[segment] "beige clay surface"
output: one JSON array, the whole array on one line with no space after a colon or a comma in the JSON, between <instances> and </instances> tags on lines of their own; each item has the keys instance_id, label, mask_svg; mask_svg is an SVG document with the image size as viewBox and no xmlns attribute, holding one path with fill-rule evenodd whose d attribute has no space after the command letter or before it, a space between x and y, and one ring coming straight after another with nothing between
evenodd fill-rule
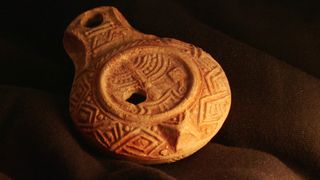
<instances>
[{"instance_id":1,"label":"beige clay surface","mask_svg":"<svg viewBox=\"0 0 320 180\"><path fill-rule=\"evenodd\" d=\"M142 163L151 164L171 162L178 160L190 155L205 145L218 132L226 118L230 108L231 100L231 94L227 78L223 70L212 57L201 49L190 44L173 39L163 38L141 33L132 28L118 10L112 7L100 7L85 12L77 17L67 28L64 38L64 47L74 63L76 71L70 99L70 113L76 127L88 141L101 149L118 157Z\"/></svg>"}]
</instances>

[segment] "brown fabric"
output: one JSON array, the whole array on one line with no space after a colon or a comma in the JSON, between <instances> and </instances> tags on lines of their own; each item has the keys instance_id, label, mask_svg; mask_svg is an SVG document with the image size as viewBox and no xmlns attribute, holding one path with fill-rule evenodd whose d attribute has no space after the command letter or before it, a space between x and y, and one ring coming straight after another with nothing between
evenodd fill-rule
<instances>
[{"instance_id":1,"label":"brown fabric","mask_svg":"<svg viewBox=\"0 0 320 180\"><path fill-rule=\"evenodd\" d=\"M250 44L271 54L276 57L309 73L319 78L320 74L319 68L320 64L319 58L320 56L319 46L320 38L319 34L320 28L319 17L320 19L319 1L315 0L297 1L276 1L266 0L252 1L232 0L216 0L212 1L204 0L196 0L198 1L187 0L188 3L180 3L185 7L198 19L242 41ZM185 0L178 1L185 2Z\"/></svg>"},{"instance_id":2,"label":"brown fabric","mask_svg":"<svg viewBox=\"0 0 320 180\"><path fill-rule=\"evenodd\" d=\"M308 6L308 1L301 5L291 2L258 1L252 5L237 0L221 1L216 0L195 2L163 0L159 1L135 0L131 1L97 2L92 1L16 2L12 1L1 7L2 27L0 34L0 105L0 172L12 178L25 179L200 179L283 179L320 178L320 94L319 65L320 31L316 31L320 23L312 19L317 17L317 12ZM68 97L73 75L73 67L62 46L62 37L64 29L74 17L85 10L100 5L115 5L128 19L132 25L143 32L166 37L171 37L195 44L207 51L222 65L230 81L233 101L230 114L218 135L205 147L190 157L172 164L149 166L118 160L107 156L86 144L73 128L68 112ZM215 30L217 29L266 52L260 51ZM291 16L300 18L276 19L284 15ZM302 35L301 38L291 39L297 35ZM297 67L290 66L284 62L292 64ZM278 25L279 31L273 26ZM269 27L272 31L264 29Z\"/></svg>"}]
</instances>

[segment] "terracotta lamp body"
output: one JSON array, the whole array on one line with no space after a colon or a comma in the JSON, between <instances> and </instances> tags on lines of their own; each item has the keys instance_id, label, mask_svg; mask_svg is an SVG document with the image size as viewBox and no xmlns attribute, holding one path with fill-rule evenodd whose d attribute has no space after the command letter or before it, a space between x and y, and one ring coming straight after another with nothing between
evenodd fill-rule
<instances>
[{"instance_id":1,"label":"terracotta lamp body","mask_svg":"<svg viewBox=\"0 0 320 180\"><path fill-rule=\"evenodd\" d=\"M76 127L88 141L101 149L118 157L148 164L153 164L171 162L178 160L190 155L205 145L218 132L226 118L230 108L231 100L231 94L228 82L223 70L215 60L207 53L195 46L178 40L144 34L132 28L118 10L112 7L100 7L85 12L77 17L67 28L64 38L64 45L65 49L75 64L75 76L71 92L70 103L70 113Z\"/></svg>"}]
</instances>

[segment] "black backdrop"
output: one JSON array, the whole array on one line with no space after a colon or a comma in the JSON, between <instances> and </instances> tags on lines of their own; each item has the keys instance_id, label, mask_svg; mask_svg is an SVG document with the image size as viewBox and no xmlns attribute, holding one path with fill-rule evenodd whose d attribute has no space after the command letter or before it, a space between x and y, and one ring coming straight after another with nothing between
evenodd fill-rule
<instances>
[{"instance_id":1,"label":"black backdrop","mask_svg":"<svg viewBox=\"0 0 320 180\"><path fill-rule=\"evenodd\" d=\"M78 179L93 179L97 178L122 179L144 178L161 179L179 178L184 179L196 179L264 178L289 179L304 177L315 178L319 177L320 163L320 70L320 6L314 1L283 1L261 0L255 2L234 0L171 1L167 0L97 1L13 1L2 2L0 9L1 20L0 47L0 171L13 178L54 179L59 178ZM68 112L68 98L74 72L72 62L63 50L62 41L63 33L68 24L81 12L100 5L112 5L118 8L135 28L143 32L165 37L171 37L195 44L210 53L222 65L230 81L233 97L231 112L225 124L217 136L205 147L191 157L172 164L152 166L144 166L107 157L84 143L73 129Z\"/></svg>"}]
</instances>

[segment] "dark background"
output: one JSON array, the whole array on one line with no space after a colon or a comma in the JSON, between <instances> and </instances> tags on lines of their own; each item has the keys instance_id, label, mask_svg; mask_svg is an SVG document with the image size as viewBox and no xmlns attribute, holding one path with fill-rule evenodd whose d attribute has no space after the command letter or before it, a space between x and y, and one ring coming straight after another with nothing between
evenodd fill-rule
<instances>
[{"instance_id":1,"label":"dark background","mask_svg":"<svg viewBox=\"0 0 320 180\"><path fill-rule=\"evenodd\" d=\"M0 86L0 170L11 177L26 178L116 178L160 178L164 179L174 177L186 179L199 178L237 179L246 178L294 178L305 177L314 178L319 177L320 165L320 79L320 7L317 1L288 1L262 0L254 1L226 0L172 1L168 0L96 1L13 1L1 2L0 13ZM191 157L173 164L148 167L126 162L112 160L100 154L86 145L73 129L68 114L68 98L74 72L72 62L65 52L62 45L63 32L69 23L78 15L84 11L100 5L114 5L125 15L131 25L142 32L160 36L176 38L196 45L207 51L221 64L229 78L233 95L233 103L230 115L220 132L209 145Z\"/></svg>"}]
</instances>

